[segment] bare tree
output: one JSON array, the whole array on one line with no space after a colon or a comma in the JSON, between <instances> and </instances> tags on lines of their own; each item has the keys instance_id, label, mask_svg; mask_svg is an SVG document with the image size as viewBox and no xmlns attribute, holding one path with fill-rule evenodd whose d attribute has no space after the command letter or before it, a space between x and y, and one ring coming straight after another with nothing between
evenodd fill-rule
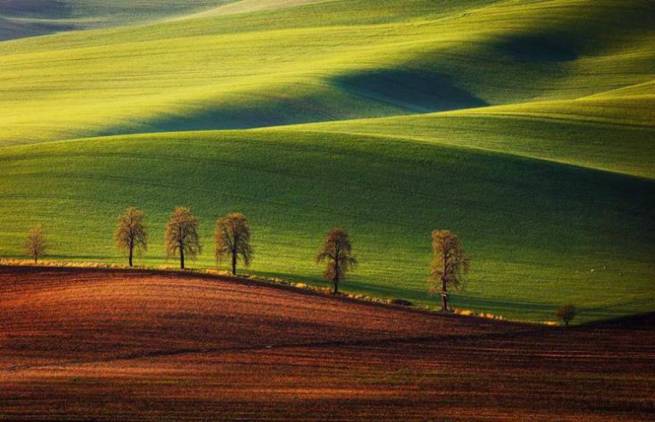
<instances>
[{"instance_id":1,"label":"bare tree","mask_svg":"<svg viewBox=\"0 0 655 422\"><path fill-rule=\"evenodd\" d=\"M436 230L432 232L432 242L433 256L429 281L432 291L439 291L441 296L442 312L448 312L449 288L457 289L462 285L463 275L469 270L469 259L465 254L459 238L448 230Z\"/></svg>"},{"instance_id":2,"label":"bare tree","mask_svg":"<svg viewBox=\"0 0 655 422\"><path fill-rule=\"evenodd\" d=\"M179 255L180 259L180 268L185 269L185 257L193 259L201 252L201 247L199 239L198 230L199 223L196 217L194 216L189 208L178 207L173 212L166 227L165 240L167 256L171 257Z\"/></svg>"},{"instance_id":3,"label":"bare tree","mask_svg":"<svg viewBox=\"0 0 655 422\"><path fill-rule=\"evenodd\" d=\"M133 258L135 250L138 252L147 251L147 235L144 223L144 214L141 210L131 207L126 209L124 213L118 217L116 230L114 236L117 248L128 253L128 258L129 266L133 268Z\"/></svg>"},{"instance_id":4,"label":"bare tree","mask_svg":"<svg viewBox=\"0 0 655 422\"><path fill-rule=\"evenodd\" d=\"M577 310L575 306L571 304L560 306L556 313L557 318L564 323L567 328L570 323L577 315Z\"/></svg>"},{"instance_id":5,"label":"bare tree","mask_svg":"<svg viewBox=\"0 0 655 422\"><path fill-rule=\"evenodd\" d=\"M338 228L333 228L328 232L323 245L316 257L316 263L326 262L326 269L324 273L325 278L333 283L333 294L338 294L339 283L345 279L345 274L357 265L357 261L352 255L352 246L350 242L348 234L345 230Z\"/></svg>"},{"instance_id":6,"label":"bare tree","mask_svg":"<svg viewBox=\"0 0 655 422\"><path fill-rule=\"evenodd\" d=\"M47 245L44 232L41 225L33 227L29 232L25 244L25 249L27 254L33 259L35 264L38 263L39 258L43 257L45 254L47 249Z\"/></svg>"},{"instance_id":7,"label":"bare tree","mask_svg":"<svg viewBox=\"0 0 655 422\"><path fill-rule=\"evenodd\" d=\"M251 235L249 225L245 216L240 213L231 213L217 220L215 232L215 255L218 262L221 262L225 256L229 256L231 260L231 270L233 275L236 275L237 267L237 261L240 259L245 266L249 266L252 259L253 252L250 242Z\"/></svg>"}]
</instances>

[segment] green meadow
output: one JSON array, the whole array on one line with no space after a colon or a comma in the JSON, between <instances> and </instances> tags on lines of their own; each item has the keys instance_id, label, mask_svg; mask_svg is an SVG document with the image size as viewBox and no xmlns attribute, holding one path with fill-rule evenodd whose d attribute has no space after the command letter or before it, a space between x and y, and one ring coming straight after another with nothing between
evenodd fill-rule
<instances>
[{"instance_id":1,"label":"green meadow","mask_svg":"<svg viewBox=\"0 0 655 422\"><path fill-rule=\"evenodd\" d=\"M574 302L582 311L579 322L655 310L655 51L655 8L650 1L624 0L472 0L468 1L388 0L262 0L177 2L120 2L84 9L90 2L64 1L66 12L36 8L44 17L9 1L0 12L0 130L0 257L19 258L27 229L43 223L51 244L51 258L67 261L124 262L111 241L116 217L126 206L135 205L147 212L151 248L138 262L144 265L176 264L164 257L163 236L165 221L175 205L191 206L201 220L204 252L192 266L214 267L212 240L215 219L228 211L243 211L251 221L256 255L249 273L321 284L321 269L312 260L326 231L336 224L349 230L360 265L343 287L347 291L436 305L437 298L428 294L426 280L430 255L430 230L449 228L460 235L473 263L465 288L454 297L455 305L519 320L552 321L555 307ZM81 20L95 24L59 29L48 35L23 32L33 21L45 19L55 26ZM6 23L22 17L20 30Z\"/></svg>"}]
</instances>

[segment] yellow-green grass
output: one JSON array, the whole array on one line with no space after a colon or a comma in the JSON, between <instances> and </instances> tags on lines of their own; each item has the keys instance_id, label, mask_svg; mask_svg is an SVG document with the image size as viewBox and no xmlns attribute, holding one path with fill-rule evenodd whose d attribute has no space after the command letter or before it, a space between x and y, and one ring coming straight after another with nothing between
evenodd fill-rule
<instances>
[{"instance_id":1,"label":"yellow-green grass","mask_svg":"<svg viewBox=\"0 0 655 422\"><path fill-rule=\"evenodd\" d=\"M640 84L652 93L655 33L651 24L655 12L650 2L557 0L529 2L499 1L435 2L426 0L377 2L361 1L327 1L262 12L200 18L142 26L76 32L1 43L0 48L2 100L0 104L0 145L75 138L96 135L161 131L258 127L294 123L393 115L535 101L561 101L612 92ZM627 114L639 113L640 108L628 107Z\"/></svg>"},{"instance_id":2,"label":"yellow-green grass","mask_svg":"<svg viewBox=\"0 0 655 422\"><path fill-rule=\"evenodd\" d=\"M322 123L280 128L278 130L326 131L353 134L383 136L417 140L438 145L447 145L487 150L564 163L608 171L628 174L651 179L655 178L655 96L635 96L607 98L601 96L569 101L538 102L407 116Z\"/></svg>"},{"instance_id":3,"label":"yellow-green grass","mask_svg":"<svg viewBox=\"0 0 655 422\"><path fill-rule=\"evenodd\" d=\"M655 183L644 179L508 155L394 139L325 133L257 130L249 131L146 135L61 142L2 148L0 154L3 176L0 180L0 255L19 257L24 236L30 225L42 223L51 241L51 252L55 259L124 262L113 246L112 233L116 216L128 205L140 206L147 212L151 247L141 263L148 265L165 264L162 241L165 222L173 206L190 205L200 218L204 252L192 266L214 266L211 240L215 218L229 211L242 211L251 219L256 257L250 272L320 283L321 268L312 261L325 232L335 224L350 230L361 265L343 286L348 291L409 299L418 303L437 303L427 292L426 279L430 253L430 230L445 227L459 233L474 263L466 290L455 297L455 305L519 319L550 320L557 305L570 302L582 308L581 321L652 310L655 288L653 204L655 196Z\"/></svg>"},{"instance_id":4,"label":"yellow-green grass","mask_svg":"<svg viewBox=\"0 0 655 422\"><path fill-rule=\"evenodd\" d=\"M218 16L256 12L282 9L297 6L324 1L332 1L330 0L238 0L226 3L213 8L195 13L187 14L179 17L176 19L191 19L214 16Z\"/></svg>"}]
</instances>

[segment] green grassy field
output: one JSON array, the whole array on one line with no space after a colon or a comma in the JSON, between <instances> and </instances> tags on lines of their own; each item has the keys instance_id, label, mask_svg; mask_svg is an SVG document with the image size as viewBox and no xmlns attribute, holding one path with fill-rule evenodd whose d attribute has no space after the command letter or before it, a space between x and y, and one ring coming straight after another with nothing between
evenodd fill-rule
<instances>
[{"instance_id":1,"label":"green grassy field","mask_svg":"<svg viewBox=\"0 0 655 422\"><path fill-rule=\"evenodd\" d=\"M425 292L431 229L449 228L460 234L474 262L466 289L455 297L456 305L524 320L550 320L556 306L570 301L583 309L580 321L653 310L655 295L655 149L652 144L655 137L655 7L648 1L537 0L533 1L300 1L244 0L225 4L206 2L201 13L179 0L148 14L154 3L144 1L140 19L118 19L110 24L149 20L154 22L0 42L0 256L20 257L22 240L29 226L41 222L50 235L53 255L64 260L120 261L111 241L114 219L128 205L138 205L148 213L152 244L143 264L163 264L163 224L174 205L191 205L201 219L205 251L194 266L213 266L211 238L215 219L226 211L243 211L252 221L256 252L252 272L319 283L321 270L312 261L322 237L333 224L350 229L361 265L344 288L348 290L427 303L437 302Z\"/></svg>"}]
</instances>

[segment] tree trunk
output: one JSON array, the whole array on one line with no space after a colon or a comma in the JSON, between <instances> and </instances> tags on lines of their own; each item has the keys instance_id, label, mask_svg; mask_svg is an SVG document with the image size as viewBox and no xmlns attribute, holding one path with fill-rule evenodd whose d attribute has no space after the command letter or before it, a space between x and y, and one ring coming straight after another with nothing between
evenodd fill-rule
<instances>
[{"instance_id":1,"label":"tree trunk","mask_svg":"<svg viewBox=\"0 0 655 422\"><path fill-rule=\"evenodd\" d=\"M237 252L234 248L232 251L232 255L231 259L232 259L231 263L232 269L232 275L235 276L236 276L237 255Z\"/></svg>"},{"instance_id":2,"label":"tree trunk","mask_svg":"<svg viewBox=\"0 0 655 422\"><path fill-rule=\"evenodd\" d=\"M184 249L183 244L184 243L180 242L180 267L183 271L185 268L185 264Z\"/></svg>"},{"instance_id":3,"label":"tree trunk","mask_svg":"<svg viewBox=\"0 0 655 422\"><path fill-rule=\"evenodd\" d=\"M129 267L133 267L133 256L134 244L133 240L130 241L129 250Z\"/></svg>"},{"instance_id":4,"label":"tree trunk","mask_svg":"<svg viewBox=\"0 0 655 422\"><path fill-rule=\"evenodd\" d=\"M448 312L448 308L447 277L448 264L447 257L447 251L443 250L443 262L442 285L442 293L441 291L442 299L442 312Z\"/></svg>"},{"instance_id":5,"label":"tree trunk","mask_svg":"<svg viewBox=\"0 0 655 422\"><path fill-rule=\"evenodd\" d=\"M442 312L448 312L448 303L447 284L445 278L442 278L442 289L441 293L442 301Z\"/></svg>"},{"instance_id":6,"label":"tree trunk","mask_svg":"<svg viewBox=\"0 0 655 422\"><path fill-rule=\"evenodd\" d=\"M340 275L339 258L340 258L339 253L339 249L337 248L335 255L335 273L333 281L334 286L333 295L337 295L338 293L339 275Z\"/></svg>"}]
</instances>

